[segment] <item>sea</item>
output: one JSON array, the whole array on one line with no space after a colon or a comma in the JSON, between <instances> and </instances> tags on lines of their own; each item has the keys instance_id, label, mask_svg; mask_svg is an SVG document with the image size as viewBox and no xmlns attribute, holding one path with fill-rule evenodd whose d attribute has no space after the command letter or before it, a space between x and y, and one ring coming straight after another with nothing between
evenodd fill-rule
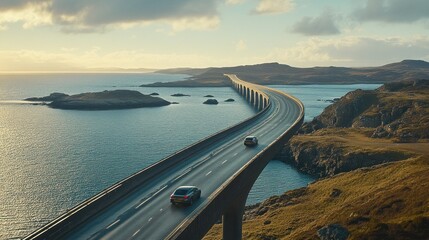
<instances>
[{"instance_id":1,"label":"sea","mask_svg":"<svg viewBox=\"0 0 429 240\"><path fill-rule=\"evenodd\" d=\"M83 74L71 73L59 73L41 74L0 74L0 239L20 239L84 200L126 177L195 142L252 116L256 113L231 87L206 88L156 88L138 87L142 84L177 81L185 79L190 76L149 73L87 73ZM160 97L177 104L162 107L119 110L87 111L53 109L43 105L37 105L22 100L26 98L46 96L54 92L73 94L116 89L136 90L145 94L158 93ZM273 195L278 195L288 190L305 186L315 179L282 162L273 160L266 167L254 185L247 199L247 205L255 204ZM375 84L360 84L356 85L314 85L270 86L294 95L303 101L306 113L305 120L309 121L322 112L332 99L340 97L353 89L374 89L381 85ZM204 95L213 95L220 103L216 105L201 104L207 99ZM184 97L171 97L176 93L191 95ZM236 102L223 102L229 98L233 98Z\"/></svg>"}]
</instances>

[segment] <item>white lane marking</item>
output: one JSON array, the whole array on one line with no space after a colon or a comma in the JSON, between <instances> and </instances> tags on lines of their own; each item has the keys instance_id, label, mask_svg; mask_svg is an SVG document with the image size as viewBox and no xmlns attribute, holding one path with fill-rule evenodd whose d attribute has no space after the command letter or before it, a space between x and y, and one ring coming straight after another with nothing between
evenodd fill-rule
<instances>
[{"instance_id":1,"label":"white lane marking","mask_svg":"<svg viewBox=\"0 0 429 240\"><path fill-rule=\"evenodd\" d=\"M163 187L156 192L150 197L141 203L136 207L134 208L137 209L147 202L156 195L167 187L167 185Z\"/></svg>"},{"instance_id":2,"label":"white lane marking","mask_svg":"<svg viewBox=\"0 0 429 240\"><path fill-rule=\"evenodd\" d=\"M119 222L120 220L119 219L117 220L111 224L107 227L105 228L108 229L110 228Z\"/></svg>"},{"instance_id":3,"label":"white lane marking","mask_svg":"<svg viewBox=\"0 0 429 240\"><path fill-rule=\"evenodd\" d=\"M229 160L225 160L221 163L222 165L228 161Z\"/></svg>"},{"instance_id":4,"label":"white lane marking","mask_svg":"<svg viewBox=\"0 0 429 240\"><path fill-rule=\"evenodd\" d=\"M138 205L135 209L137 209L143 205L144 204L152 198L149 198L147 199Z\"/></svg>"},{"instance_id":5,"label":"white lane marking","mask_svg":"<svg viewBox=\"0 0 429 240\"><path fill-rule=\"evenodd\" d=\"M148 222L149 222L154 218L150 217L152 218L149 218Z\"/></svg>"},{"instance_id":6,"label":"white lane marking","mask_svg":"<svg viewBox=\"0 0 429 240\"><path fill-rule=\"evenodd\" d=\"M213 172L211 171L210 171L205 175L207 176Z\"/></svg>"},{"instance_id":7,"label":"white lane marking","mask_svg":"<svg viewBox=\"0 0 429 240\"><path fill-rule=\"evenodd\" d=\"M132 235L133 237L139 233L140 231L140 229L138 230Z\"/></svg>"},{"instance_id":8,"label":"white lane marking","mask_svg":"<svg viewBox=\"0 0 429 240\"><path fill-rule=\"evenodd\" d=\"M166 188L167 186L167 185L163 187L153 194L152 197L156 195Z\"/></svg>"},{"instance_id":9,"label":"white lane marking","mask_svg":"<svg viewBox=\"0 0 429 240\"><path fill-rule=\"evenodd\" d=\"M236 153L232 156L234 156L238 155L238 153Z\"/></svg>"}]
</instances>

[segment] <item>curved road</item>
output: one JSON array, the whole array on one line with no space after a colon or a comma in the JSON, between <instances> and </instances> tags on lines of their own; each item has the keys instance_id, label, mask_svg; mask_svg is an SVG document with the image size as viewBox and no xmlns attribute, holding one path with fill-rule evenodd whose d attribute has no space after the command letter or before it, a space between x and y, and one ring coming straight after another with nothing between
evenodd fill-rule
<instances>
[{"instance_id":1,"label":"curved road","mask_svg":"<svg viewBox=\"0 0 429 240\"><path fill-rule=\"evenodd\" d=\"M79 228L65 236L64 239L165 239L176 227L181 225L185 218L196 213L198 208L203 207L208 197L231 176L260 151L282 134L299 118L301 109L297 103L280 92L261 86L264 92L270 96L271 106L264 114L266 115L253 123L249 127L234 134L213 146L194 155L186 161L159 175L143 186L97 215L92 217ZM178 207L170 205L169 196L180 185L195 185L202 189L201 199L189 207ZM254 135L258 137L259 145L253 148L244 147L243 140L246 135ZM231 74L231 78L236 77Z\"/></svg>"}]
</instances>

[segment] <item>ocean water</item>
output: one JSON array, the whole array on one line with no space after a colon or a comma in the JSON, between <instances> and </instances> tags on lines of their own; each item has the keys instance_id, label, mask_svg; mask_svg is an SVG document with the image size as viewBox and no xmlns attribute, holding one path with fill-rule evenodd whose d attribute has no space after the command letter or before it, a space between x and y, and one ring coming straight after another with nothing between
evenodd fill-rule
<instances>
[{"instance_id":1,"label":"ocean water","mask_svg":"<svg viewBox=\"0 0 429 240\"><path fill-rule=\"evenodd\" d=\"M133 173L192 143L252 116L256 112L231 88L142 88L138 86L144 83L175 81L183 79L185 75L138 74L21 74L19 75L0 75L0 239L14 239L22 237L46 223L80 202ZM63 92L69 94L116 89L128 89L140 91L145 94L157 92L166 100L180 103L164 107L105 111L80 111L52 109L48 107L26 103L21 99L37 96L46 96L53 92ZM271 161L255 183L246 203L252 204L260 201L271 195L280 194L287 190L304 186L314 179L278 161ZM321 94L326 98L340 97L350 90L366 87L370 89L378 87L374 85L357 86L342 86L273 86L302 98L307 107L306 112L311 118L319 114L328 103L317 100ZM214 95L221 103L216 106L202 104L207 94ZM189 97L170 97L175 93L182 93L192 95ZM237 102L227 103L222 101L228 98L234 98Z\"/></svg>"}]
</instances>

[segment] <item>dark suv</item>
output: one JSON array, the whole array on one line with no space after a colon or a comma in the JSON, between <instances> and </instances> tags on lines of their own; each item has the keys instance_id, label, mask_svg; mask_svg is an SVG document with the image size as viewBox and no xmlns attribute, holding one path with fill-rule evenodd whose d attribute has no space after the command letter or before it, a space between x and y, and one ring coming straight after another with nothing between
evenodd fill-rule
<instances>
[{"instance_id":1,"label":"dark suv","mask_svg":"<svg viewBox=\"0 0 429 240\"><path fill-rule=\"evenodd\" d=\"M180 186L171 194L170 198L170 202L173 204L183 204L192 205L194 201L198 200L201 196L201 190L194 186Z\"/></svg>"},{"instance_id":2,"label":"dark suv","mask_svg":"<svg viewBox=\"0 0 429 240\"><path fill-rule=\"evenodd\" d=\"M254 136L247 136L244 141L244 145L249 146L256 146L258 143L258 139Z\"/></svg>"}]
</instances>

